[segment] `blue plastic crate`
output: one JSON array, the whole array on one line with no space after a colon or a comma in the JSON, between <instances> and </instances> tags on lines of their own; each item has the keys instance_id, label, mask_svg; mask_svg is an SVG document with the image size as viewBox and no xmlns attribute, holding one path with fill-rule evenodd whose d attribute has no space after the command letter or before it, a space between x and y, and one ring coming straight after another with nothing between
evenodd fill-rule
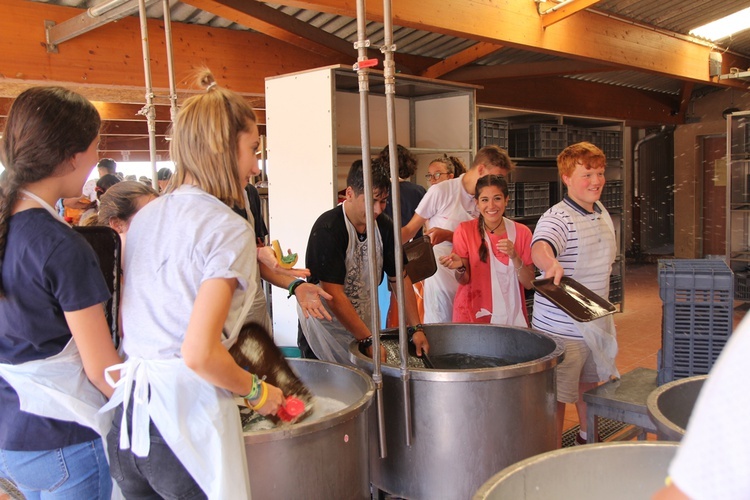
<instances>
[{"instance_id":1,"label":"blue plastic crate","mask_svg":"<svg viewBox=\"0 0 750 500\"><path fill-rule=\"evenodd\" d=\"M512 218L516 216L516 188L515 190L516 183L509 182L508 185L508 202L507 200L504 216L508 218Z\"/></svg>"},{"instance_id":2,"label":"blue plastic crate","mask_svg":"<svg viewBox=\"0 0 750 500\"><path fill-rule=\"evenodd\" d=\"M733 329L734 276L724 261L710 259L694 260L673 259L659 261L659 274L660 296L663 302L662 343L659 360L658 379L659 384L696 375L707 374L719 356Z\"/></svg>"},{"instance_id":3,"label":"blue plastic crate","mask_svg":"<svg viewBox=\"0 0 750 500\"><path fill-rule=\"evenodd\" d=\"M618 210L622 210L623 204L624 182L621 180L607 180L604 187L600 200L608 211Z\"/></svg>"},{"instance_id":4,"label":"blue plastic crate","mask_svg":"<svg viewBox=\"0 0 750 500\"><path fill-rule=\"evenodd\" d=\"M621 275L610 275L610 283L609 294L608 299L610 303L617 304L622 303L623 295L623 283Z\"/></svg>"},{"instance_id":5,"label":"blue plastic crate","mask_svg":"<svg viewBox=\"0 0 750 500\"><path fill-rule=\"evenodd\" d=\"M530 217L542 215L550 206L550 182L526 182L524 183L515 183L515 213L517 217Z\"/></svg>"},{"instance_id":6,"label":"blue plastic crate","mask_svg":"<svg viewBox=\"0 0 750 500\"><path fill-rule=\"evenodd\" d=\"M537 124L531 124L529 125L522 125L510 130L509 137L509 153L512 157L525 158L555 158L568 144L567 125Z\"/></svg>"},{"instance_id":7,"label":"blue plastic crate","mask_svg":"<svg viewBox=\"0 0 750 500\"><path fill-rule=\"evenodd\" d=\"M496 145L503 149L508 150L508 133L509 125L506 120L492 119L483 119L479 121L479 148L489 145Z\"/></svg>"},{"instance_id":8,"label":"blue plastic crate","mask_svg":"<svg viewBox=\"0 0 750 500\"><path fill-rule=\"evenodd\" d=\"M568 145L576 144L580 142L591 142L591 133L588 128L580 127L567 126L567 139Z\"/></svg>"}]
</instances>

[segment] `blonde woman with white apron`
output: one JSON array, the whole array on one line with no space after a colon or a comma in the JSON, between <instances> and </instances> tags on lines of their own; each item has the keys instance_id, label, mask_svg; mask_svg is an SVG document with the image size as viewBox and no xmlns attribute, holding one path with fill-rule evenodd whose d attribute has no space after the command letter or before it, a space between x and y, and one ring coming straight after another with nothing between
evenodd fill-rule
<instances>
[{"instance_id":1,"label":"blonde woman with white apron","mask_svg":"<svg viewBox=\"0 0 750 500\"><path fill-rule=\"evenodd\" d=\"M243 187L250 176L259 174L256 155L259 144L255 113L241 96L216 86L212 75L206 71L199 76L207 91L186 100L175 121L170 151L176 170L166 194L141 209L130 224L124 268L125 276L122 298L123 348L129 359L113 370L122 376L108 407L117 406L108 440L112 473L126 497L240 499L251 498L239 413L232 394L243 395L251 407L262 414L275 414L284 399L281 391L236 365L228 351L257 297L257 254L253 227L229 207L244 205Z\"/></svg>"},{"instance_id":2,"label":"blonde woman with white apron","mask_svg":"<svg viewBox=\"0 0 750 500\"><path fill-rule=\"evenodd\" d=\"M85 181L96 163L100 119L95 107L82 96L58 87L35 87L21 93L10 109L2 143L2 160L6 168L0 187L0 324L0 476L11 480L26 497L109 499L113 489L101 436L107 434L109 419L96 413L112 392L104 378L104 368L120 361L115 351L102 305L111 297L92 248L51 208L59 198L78 197Z\"/></svg>"},{"instance_id":3,"label":"blonde woman with white apron","mask_svg":"<svg viewBox=\"0 0 750 500\"><path fill-rule=\"evenodd\" d=\"M455 231L453 241L454 252L440 261L446 269L452 269L459 286L454 303L452 321L466 323L486 323L528 327L523 289L530 288L533 275L530 250L531 232L526 226L513 222L503 216L508 199L508 186L503 176L487 175L477 181L475 196L480 214L478 219L462 223Z\"/></svg>"}]
</instances>

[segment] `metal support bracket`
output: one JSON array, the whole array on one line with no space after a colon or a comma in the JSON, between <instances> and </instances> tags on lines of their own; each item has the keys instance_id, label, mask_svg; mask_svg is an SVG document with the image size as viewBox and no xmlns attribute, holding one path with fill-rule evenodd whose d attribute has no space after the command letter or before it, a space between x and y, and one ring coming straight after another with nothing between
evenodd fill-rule
<instances>
[{"instance_id":1,"label":"metal support bracket","mask_svg":"<svg viewBox=\"0 0 750 500\"><path fill-rule=\"evenodd\" d=\"M47 51L50 53L58 53L57 46L61 43L93 30L103 25L130 15L135 14L138 10L138 0L129 0L124 3L102 13L96 16L92 14L90 9L72 18L58 24L53 21L44 21ZM160 0L146 0L147 7L153 4Z\"/></svg>"}]
</instances>

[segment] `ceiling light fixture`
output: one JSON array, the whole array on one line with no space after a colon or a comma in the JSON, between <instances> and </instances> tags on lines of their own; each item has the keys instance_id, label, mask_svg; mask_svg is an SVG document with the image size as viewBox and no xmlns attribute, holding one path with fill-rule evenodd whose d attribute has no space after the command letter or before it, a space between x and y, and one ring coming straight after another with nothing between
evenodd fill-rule
<instances>
[{"instance_id":1,"label":"ceiling light fixture","mask_svg":"<svg viewBox=\"0 0 750 500\"><path fill-rule=\"evenodd\" d=\"M712 41L716 41L730 36L738 32L750 29L750 8L746 8L725 17L689 31L689 34Z\"/></svg>"}]
</instances>

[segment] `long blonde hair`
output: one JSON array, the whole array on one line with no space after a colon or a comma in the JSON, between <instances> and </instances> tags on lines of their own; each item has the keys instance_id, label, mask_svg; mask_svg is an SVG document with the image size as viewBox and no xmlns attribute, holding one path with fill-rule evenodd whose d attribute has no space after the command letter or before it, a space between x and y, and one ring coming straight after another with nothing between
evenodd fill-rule
<instances>
[{"instance_id":1,"label":"long blonde hair","mask_svg":"<svg viewBox=\"0 0 750 500\"><path fill-rule=\"evenodd\" d=\"M236 93L218 86L209 70L203 68L198 75L198 82L207 92L187 98L177 116L172 131L172 140L170 146L170 154L176 170L167 191L171 191L185 183L188 178L203 190L219 199L230 207L245 205L242 185L238 178L238 137L241 132L249 132L248 122L257 123L257 118L250 104L242 97Z\"/></svg>"}]
</instances>

